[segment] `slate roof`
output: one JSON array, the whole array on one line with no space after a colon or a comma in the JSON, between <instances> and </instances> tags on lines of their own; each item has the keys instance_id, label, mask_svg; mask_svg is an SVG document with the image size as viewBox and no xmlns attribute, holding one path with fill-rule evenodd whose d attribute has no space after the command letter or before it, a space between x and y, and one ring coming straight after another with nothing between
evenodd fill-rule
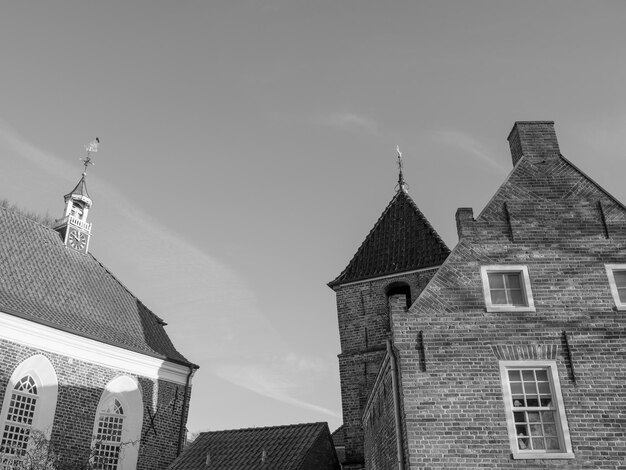
<instances>
[{"instance_id":1,"label":"slate roof","mask_svg":"<svg viewBox=\"0 0 626 470\"><path fill-rule=\"evenodd\" d=\"M282 470L296 470L302 465L309 451L320 436L326 433L330 442L330 432L325 422L269 427L219 431L201 433L170 466L168 470L205 470L209 469L232 470L257 470L261 469ZM206 466L208 453L210 465Z\"/></svg>"},{"instance_id":2,"label":"slate roof","mask_svg":"<svg viewBox=\"0 0 626 470\"><path fill-rule=\"evenodd\" d=\"M406 191L399 189L392 199L343 272L334 280L329 283L330 287L350 282L440 265L451 252Z\"/></svg>"},{"instance_id":3,"label":"slate roof","mask_svg":"<svg viewBox=\"0 0 626 470\"><path fill-rule=\"evenodd\" d=\"M187 365L193 365L175 349L164 329L164 322L147 308L130 292L91 254L82 254L65 246L60 236L56 231L7 208L0 208L0 311L48 326L143 354Z\"/></svg>"}]
</instances>

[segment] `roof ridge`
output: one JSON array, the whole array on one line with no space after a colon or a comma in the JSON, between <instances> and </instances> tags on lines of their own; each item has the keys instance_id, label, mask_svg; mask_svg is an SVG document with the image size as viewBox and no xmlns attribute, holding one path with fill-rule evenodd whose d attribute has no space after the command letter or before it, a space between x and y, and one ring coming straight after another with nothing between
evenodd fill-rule
<instances>
[{"instance_id":1,"label":"roof ridge","mask_svg":"<svg viewBox=\"0 0 626 470\"><path fill-rule=\"evenodd\" d=\"M10 201L7 199L3 199L0 203L0 208L12 214L30 221L45 229L55 231L51 226L47 225L41 221L36 219L37 214L33 212L32 216L24 212L24 209L20 208L17 204L13 203L12 207L9 207ZM6 205L2 204L6 201Z\"/></svg>"},{"instance_id":2,"label":"roof ridge","mask_svg":"<svg viewBox=\"0 0 626 470\"><path fill-rule=\"evenodd\" d=\"M217 430L209 431L204 431L200 432L200 435L204 435L214 433L226 433L235 432L250 431L265 430L283 428L296 427L315 426L324 425L328 426L327 422L315 422L311 423L296 423L284 425L263 426L232 429Z\"/></svg>"},{"instance_id":3,"label":"roof ridge","mask_svg":"<svg viewBox=\"0 0 626 470\"><path fill-rule=\"evenodd\" d=\"M168 324L164 320L157 315L147 306L123 283L100 261L92 254L90 252L86 253L99 265L102 267L102 268L111 278L114 281L121 287L140 305L156 319L158 324L162 327ZM176 347L175 347L172 342L172 346L179 355L185 359L184 364L189 365L199 370L199 366L187 360L184 355L180 353ZM175 362L183 362L174 358L169 358L165 355L163 355L167 360Z\"/></svg>"}]
</instances>

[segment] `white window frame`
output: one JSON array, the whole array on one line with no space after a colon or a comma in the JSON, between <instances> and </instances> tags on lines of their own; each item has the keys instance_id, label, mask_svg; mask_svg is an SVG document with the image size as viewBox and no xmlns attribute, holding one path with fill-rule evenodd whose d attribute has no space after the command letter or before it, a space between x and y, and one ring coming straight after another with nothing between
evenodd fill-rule
<instances>
[{"instance_id":1,"label":"white window frame","mask_svg":"<svg viewBox=\"0 0 626 470\"><path fill-rule=\"evenodd\" d=\"M56 408L58 391L58 379L54 367L48 358L41 354L37 354L28 358L19 364L13 372L7 384L0 414L0 440L3 435L9 409L12 393L16 385L23 376L32 376L38 391L34 417L30 427L31 431L39 433L45 440L49 441L52 433L52 427Z\"/></svg>"},{"instance_id":2,"label":"white window frame","mask_svg":"<svg viewBox=\"0 0 626 470\"><path fill-rule=\"evenodd\" d=\"M487 312L536 312L535 308L527 266L521 265L489 265L487 266L481 266L481 274L484 298ZM527 305L519 306L512 305L494 304L492 302L488 275L495 272L503 274L506 273L519 274L522 288L522 293L525 298Z\"/></svg>"},{"instance_id":3,"label":"white window frame","mask_svg":"<svg viewBox=\"0 0 626 470\"><path fill-rule=\"evenodd\" d=\"M572 448L569 430L559 381L556 360L525 360L523 361L499 361L502 390L511 451L513 459L571 459L575 458ZM557 452L547 452L534 450L524 451L518 449L517 438L514 417L514 411L512 400L508 370L542 369L547 371L552 389L553 399L557 402L555 411L557 416L556 422L561 450Z\"/></svg>"},{"instance_id":4,"label":"white window frame","mask_svg":"<svg viewBox=\"0 0 626 470\"><path fill-rule=\"evenodd\" d=\"M617 271L626 271L626 264L607 264L605 266L609 283L610 288L615 304L616 309L619 311L626 311L626 302L621 302L618 291L617 285L615 281L614 272Z\"/></svg>"}]
</instances>

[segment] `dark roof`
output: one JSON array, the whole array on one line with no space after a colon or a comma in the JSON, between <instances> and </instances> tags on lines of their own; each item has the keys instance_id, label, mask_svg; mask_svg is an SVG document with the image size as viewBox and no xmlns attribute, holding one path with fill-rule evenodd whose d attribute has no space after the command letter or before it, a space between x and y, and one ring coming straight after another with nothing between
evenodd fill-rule
<instances>
[{"instance_id":1,"label":"dark roof","mask_svg":"<svg viewBox=\"0 0 626 470\"><path fill-rule=\"evenodd\" d=\"M83 173L81 178L74 189L69 193L64 196L65 200L69 199L72 195L76 195L88 198L90 199L89 195L87 191L86 178L86 173Z\"/></svg>"},{"instance_id":2,"label":"dark roof","mask_svg":"<svg viewBox=\"0 0 626 470\"><path fill-rule=\"evenodd\" d=\"M331 441L328 425L323 422L270 427L218 431L201 433L170 466L168 470L204 470L209 469L232 470L257 470L261 469L282 470L294 470L299 468L305 460L307 453L313 446L317 439L325 433ZM210 465L206 466L208 453Z\"/></svg>"},{"instance_id":3,"label":"dark roof","mask_svg":"<svg viewBox=\"0 0 626 470\"><path fill-rule=\"evenodd\" d=\"M191 365L173 346L163 327L164 323L132 294L91 254L82 254L64 245L59 233L20 214L5 208L0 208L0 311L55 328L137 352L180 363Z\"/></svg>"},{"instance_id":4,"label":"dark roof","mask_svg":"<svg viewBox=\"0 0 626 470\"><path fill-rule=\"evenodd\" d=\"M345 425L342 424L342 425L333 432L331 436L333 440L333 442L336 447L345 446Z\"/></svg>"},{"instance_id":5,"label":"dark roof","mask_svg":"<svg viewBox=\"0 0 626 470\"><path fill-rule=\"evenodd\" d=\"M348 265L339 276L328 284L331 287L349 282L440 265L446 258L450 251L441 238L405 190L399 189L374 226Z\"/></svg>"}]
</instances>

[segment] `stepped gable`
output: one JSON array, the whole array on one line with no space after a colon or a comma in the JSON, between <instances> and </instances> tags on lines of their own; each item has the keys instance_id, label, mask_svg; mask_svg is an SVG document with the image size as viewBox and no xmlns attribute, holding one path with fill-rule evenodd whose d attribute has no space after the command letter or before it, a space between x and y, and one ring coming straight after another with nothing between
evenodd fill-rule
<instances>
[{"instance_id":1,"label":"stepped gable","mask_svg":"<svg viewBox=\"0 0 626 470\"><path fill-rule=\"evenodd\" d=\"M450 251L439 235L431 225L405 190L399 189L345 269L337 278L328 284L331 287L350 282L441 265L447 257Z\"/></svg>"},{"instance_id":2,"label":"stepped gable","mask_svg":"<svg viewBox=\"0 0 626 470\"><path fill-rule=\"evenodd\" d=\"M67 247L56 231L9 209L0 208L0 311L57 329L150 356L196 367L175 349L163 327L165 323L145 306L130 292L92 255L80 253Z\"/></svg>"},{"instance_id":3,"label":"stepped gable","mask_svg":"<svg viewBox=\"0 0 626 470\"><path fill-rule=\"evenodd\" d=\"M207 432L201 433L170 466L168 470L204 470L209 469L232 470L256 470L261 469L284 470L299 470L304 463L308 453L312 448L318 439L326 434L330 443L330 432L325 422L316 423Z\"/></svg>"}]
</instances>

